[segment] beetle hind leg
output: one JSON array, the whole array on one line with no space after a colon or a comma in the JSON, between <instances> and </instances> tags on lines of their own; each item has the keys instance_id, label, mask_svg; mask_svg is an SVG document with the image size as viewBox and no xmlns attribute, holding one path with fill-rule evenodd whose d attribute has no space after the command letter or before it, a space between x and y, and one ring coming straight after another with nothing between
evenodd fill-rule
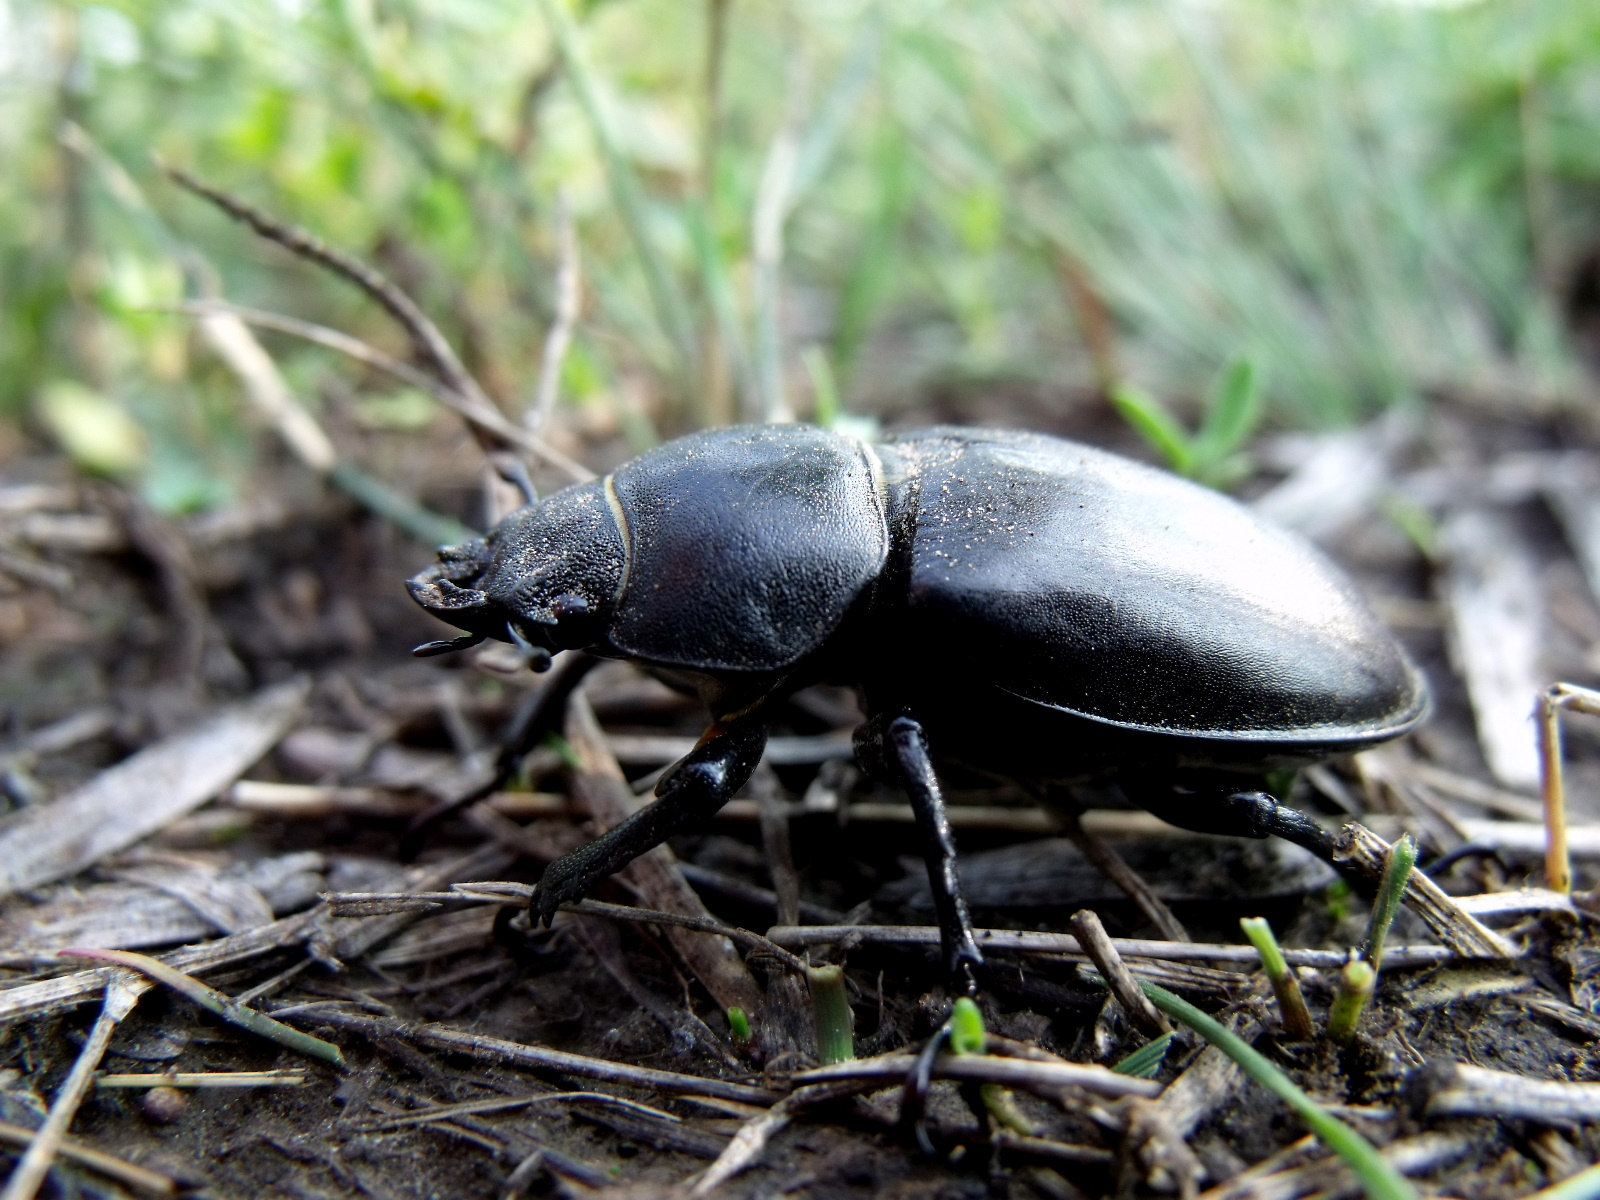
<instances>
[{"instance_id":1,"label":"beetle hind leg","mask_svg":"<svg viewBox=\"0 0 1600 1200\"><path fill-rule=\"evenodd\" d=\"M1193 786L1186 781L1169 779L1160 781L1123 782L1123 790L1131 801L1170 824L1193 832L1259 839L1276 836L1307 849L1325 862L1333 862L1333 837L1314 820L1263 791L1236 790L1223 782Z\"/></svg>"},{"instance_id":2,"label":"beetle hind leg","mask_svg":"<svg viewBox=\"0 0 1600 1200\"><path fill-rule=\"evenodd\" d=\"M976 943L957 874L955 845L941 788L929 754L926 735L921 724L910 715L904 713L891 717L877 716L859 728L855 734L856 754L868 772L903 786L908 793L920 833L939 927L947 973L970 992L976 991L975 971L983 966L983 956Z\"/></svg>"}]
</instances>

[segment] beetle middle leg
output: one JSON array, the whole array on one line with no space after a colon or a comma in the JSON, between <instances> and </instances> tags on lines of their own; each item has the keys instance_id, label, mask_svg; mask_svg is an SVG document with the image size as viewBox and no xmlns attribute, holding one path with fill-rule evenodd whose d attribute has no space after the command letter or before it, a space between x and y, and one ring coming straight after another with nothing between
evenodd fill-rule
<instances>
[{"instance_id":1,"label":"beetle middle leg","mask_svg":"<svg viewBox=\"0 0 1600 1200\"><path fill-rule=\"evenodd\" d=\"M767 740L766 725L758 721L739 721L726 726L713 725L692 752L675 764L656 785L657 799L585 846L558 859L545 870L529 903L533 922L549 924L561 904L582 899L595 885L674 835L698 826L725 805L749 779L761 759Z\"/></svg>"},{"instance_id":2,"label":"beetle middle leg","mask_svg":"<svg viewBox=\"0 0 1600 1200\"><path fill-rule=\"evenodd\" d=\"M920 722L905 712L892 717L877 716L861 726L855 733L856 754L868 772L902 785L908 793L921 836L947 970L953 980L964 981L968 991L976 990L974 971L983 965L983 956L976 943L957 873L955 845L941 788L929 754L926 735Z\"/></svg>"}]
</instances>

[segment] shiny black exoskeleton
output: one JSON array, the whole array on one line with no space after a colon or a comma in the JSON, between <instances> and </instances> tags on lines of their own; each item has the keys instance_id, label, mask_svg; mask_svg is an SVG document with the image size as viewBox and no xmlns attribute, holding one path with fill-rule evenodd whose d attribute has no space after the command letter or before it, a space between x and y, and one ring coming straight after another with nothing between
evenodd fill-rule
<instances>
[{"instance_id":1,"label":"shiny black exoskeleton","mask_svg":"<svg viewBox=\"0 0 1600 1200\"><path fill-rule=\"evenodd\" d=\"M1174 476L1081 444L1020 432L936 427L871 443L817 429L794 425L716 429L661 445L600 480L568 488L510 515L487 538L449 549L408 584L419 604L469 634L437 649L500 637L538 654L569 648L625 659L698 690L713 719L698 747L662 777L654 804L546 870L532 904L542 920L644 851L709 816L741 788L759 762L775 700L819 680L856 684L869 717L855 738L863 766L906 787L919 818L950 970L981 962L961 898L935 760L1037 785L1096 779L1118 782L1130 800L1185 828L1258 837L1276 833L1328 855L1321 828L1259 789L1266 772L1368 747L1412 728L1428 706L1422 679L1346 577L1308 543L1264 523L1234 501Z\"/></svg>"}]
</instances>

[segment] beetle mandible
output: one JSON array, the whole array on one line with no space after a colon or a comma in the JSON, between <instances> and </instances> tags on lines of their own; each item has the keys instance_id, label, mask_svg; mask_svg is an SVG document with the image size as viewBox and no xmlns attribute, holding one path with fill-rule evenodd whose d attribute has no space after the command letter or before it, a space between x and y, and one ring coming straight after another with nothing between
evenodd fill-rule
<instances>
[{"instance_id":1,"label":"beetle mandible","mask_svg":"<svg viewBox=\"0 0 1600 1200\"><path fill-rule=\"evenodd\" d=\"M495 638L520 643L531 656L569 648L629 661L698 692L713 719L697 746L662 776L652 804L545 870L530 906L541 921L650 848L708 818L743 786L759 762L779 700L820 680L855 685L868 715L854 739L864 769L907 790L922 836L948 971L959 976L982 963L962 899L935 759L1038 786L1095 779L1117 782L1130 801L1188 830L1254 837L1279 835L1330 858L1330 839L1317 824L1262 790L1266 773L1367 747L1412 729L1429 705L1423 679L1347 577L1315 549L1217 492L1102 450L1045 435L985 429L937 428L900 433L874 443L803 425L767 425L706 430L656 447L602 479L572 486L508 515L488 537L439 551L439 561L407 583L419 605L468 633L434 651Z\"/></svg>"}]
</instances>

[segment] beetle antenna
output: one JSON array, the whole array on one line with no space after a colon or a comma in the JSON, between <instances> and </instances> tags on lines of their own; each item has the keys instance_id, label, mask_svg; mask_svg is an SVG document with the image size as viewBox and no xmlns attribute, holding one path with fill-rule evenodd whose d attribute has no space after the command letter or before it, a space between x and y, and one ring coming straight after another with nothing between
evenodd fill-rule
<instances>
[{"instance_id":1,"label":"beetle antenna","mask_svg":"<svg viewBox=\"0 0 1600 1200\"><path fill-rule=\"evenodd\" d=\"M552 657L549 651L543 647L533 644L523 633L514 621L507 622L507 631L511 639L517 646L528 666L538 674L550 669Z\"/></svg>"},{"instance_id":2,"label":"beetle antenna","mask_svg":"<svg viewBox=\"0 0 1600 1200\"><path fill-rule=\"evenodd\" d=\"M516 487L522 494L525 505L532 506L538 502L539 497L526 465L521 458L509 453L499 453L492 456L493 465L502 479Z\"/></svg>"}]
</instances>

